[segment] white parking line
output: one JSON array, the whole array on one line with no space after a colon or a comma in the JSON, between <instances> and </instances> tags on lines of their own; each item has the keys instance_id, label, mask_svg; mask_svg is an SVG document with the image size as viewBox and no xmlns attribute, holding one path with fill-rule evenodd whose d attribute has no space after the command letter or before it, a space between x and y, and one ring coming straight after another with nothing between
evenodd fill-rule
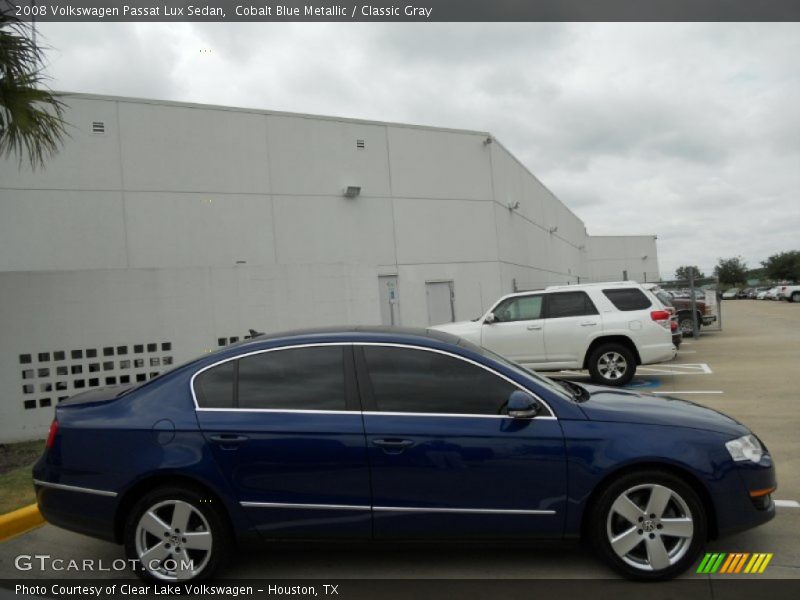
<instances>
[{"instance_id":1,"label":"white parking line","mask_svg":"<svg viewBox=\"0 0 800 600\"><path fill-rule=\"evenodd\" d=\"M775 506L779 507L800 508L800 502L792 500L775 500Z\"/></svg>"},{"instance_id":2,"label":"white parking line","mask_svg":"<svg viewBox=\"0 0 800 600\"><path fill-rule=\"evenodd\" d=\"M684 390L677 390L675 391L656 391L651 393L658 395L689 394L724 394L724 391L718 390L694 390L690 391Z\"/></svg>"},{"instance_id":3,"label":"white parking line","mask_svg":"<svg viewBox=\"0 0 800 600\"><path fill-rule=\"evenodd\" d=\"M637 372L644 374L663 375L707 375L713 373L709 365L705 363L673 363L669 364L660 364L649 366L642 366L638 367Z\"/></svg>"}]
</instances>

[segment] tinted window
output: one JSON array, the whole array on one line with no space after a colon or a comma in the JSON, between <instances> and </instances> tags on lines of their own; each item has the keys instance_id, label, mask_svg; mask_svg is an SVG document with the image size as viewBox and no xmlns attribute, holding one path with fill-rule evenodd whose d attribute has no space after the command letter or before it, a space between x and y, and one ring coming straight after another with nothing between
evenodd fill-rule
<instances>
[{"instance_id":1,"label":"tinted window","mask_svg":"<svg viewBox=\"0 0 800 600\"><path fill-rule=\"evenodd\" d=\"M655 294L657 297L665 307L673 307L672 301L672 297L668 294L662 291L659 291Z\"/></svg>"},{"instance_id":2,"label":"tinted window","mask_svg":"<svg viewBox=\"0 0 800 600\"><path fill-rule=\"evenodd\" d=\"M597 310L586 293L581 291L573 292L555 293L548 295L548 318L570 317L574 316L593 315L598 314Z\"/></svg>"},{"instance_id":3,"label":"tinted window","mask_svg":"<svg viewBox=\"0 0 800 600\"><path fill-rule=\"evenodd\" d=\"M486 370L456 358L428 351L400 348L365 346L364 350L369 378L378 410L388 412L437 413L495 415L500 414L511 392L518 388Z\"/></svg>"},{"instance_id":4,"label":"tinted window","mask_svg":"<svg viewBox=\"0 0 800 600\"><path fill-rule=\"evenodd\" d=\"M343 346L321 347L301 348L275 351L252 355L239 360L238 387L238 408L314 410L346 410Z\"/></svg>"},{"instance_id":5,"label":"tinted window","mask_svg":"<svg viewBox=\"0 0 800 600\"><path fill-rule=\"evenodd\" d=\"M202 408L233 408L234 373L235 361L230 361L207 370L203 372L195 378L194 387L198 405Z\"/></svg>"},{"instance_id":6,"label":"tinted window","mask_svg":"<svg viewBox=\"0 0 800 600\"><path fill-rule=\"evenodd\" d=\"M651 302L643 292L639 289L631 287L632 288L610 289L606 289L602 291L606 296L614 305L618 309L622 311L632 311L645 309L651 307Z\"/></svg>"},{"instance_id":7,"label":"tinted window","mask_svg":"<svg viewBox=\"0 0 800 600\"><path fill-rule=\"evenodd\" d=\"M512 298L501 303L493 312L498 322L505 322L525 320L533 320L541 318L542 301L542 295L530 296Z\"/></svg>"}]
</instances>

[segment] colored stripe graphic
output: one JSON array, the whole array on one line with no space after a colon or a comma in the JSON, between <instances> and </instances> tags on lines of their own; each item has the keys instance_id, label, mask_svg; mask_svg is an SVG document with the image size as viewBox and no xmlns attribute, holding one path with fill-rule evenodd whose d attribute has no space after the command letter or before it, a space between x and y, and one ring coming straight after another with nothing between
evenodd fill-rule
<instances>
[{"instance_id":1,"label":"colored stripe graphic","mask_svg":"<svg viewBox=\"0 0 800 600\"><path fill-rule=\"evenodd\" d=\"M745 563L747 559L750 555L749 553L743 553L738 563L734 572L738 574L739 573L740 573L745 564Z\"/></svg>"},{"instance_id":2,"label":"colored stripe graphic","mask_svg":"<svg viewBox=\"0 0 800 600\"><path fill-rule=\"evenodd\" d=\"M708 553L706 553L703 559L697 569L696 573L703 573L707 572L705 570L709 562L712 555Z\"/></svg>"},{"instance_id":3,"label":"colored stripe graphic","mask_svg":"<svg viewBox=\"0 0 800 600\"><path fill-rule=\"evenodd\" d=\"M739 556L740 555L732 553L731 555L730 553L720 569L720 573L726 573L730 572L730 568L735 564Z\"/></svg>"},{"instance_id":4,"label":"colored stripe graphic","mask_svg":"<svg viewBox=\"0 0 800 600\"><path fill-rule=\"evenodd\" d=\"M774 555L773 553L768 553L765 558L761 565L761 566L758 572L763 573L769 563L770 562Z\"/></svg>"},{"instance_id":5,"label":"colored stripe graphic","mask_svg":"<svg viewBox=\"0 0 800 600\"><path fill-rule=\"evenodd\" d=\"M699 574L737 574L741 573L752 574L758 574L763 573L775 554L772 553L706 553L698 567L696 572Z\"/></svg>"}]
</instances>

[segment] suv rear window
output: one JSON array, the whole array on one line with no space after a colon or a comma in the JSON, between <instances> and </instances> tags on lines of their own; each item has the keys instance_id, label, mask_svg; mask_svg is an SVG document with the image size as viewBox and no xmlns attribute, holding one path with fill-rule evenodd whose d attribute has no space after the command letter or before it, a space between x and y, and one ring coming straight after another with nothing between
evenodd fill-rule
<instances>
[{"instance_id":1,"label":"suv rear window","mask_svg":"<svg viewBox=\"0 0 800 600\"><path fill-rule=\"evenodd\" d=\"M651 307L651 302L645 294L639 289L631 287L632 288L606 289L603 290L604 295L613 303L616 308L622 311L629 311L642 310Z\"/></svg>"}]
</instances>

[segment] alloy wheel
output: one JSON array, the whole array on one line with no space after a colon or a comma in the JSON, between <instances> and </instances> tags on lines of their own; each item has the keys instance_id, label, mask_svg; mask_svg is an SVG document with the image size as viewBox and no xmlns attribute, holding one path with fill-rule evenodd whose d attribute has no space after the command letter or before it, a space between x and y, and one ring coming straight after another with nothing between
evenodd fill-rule
<instances>
[{"instance_id":1,"label":"alloy wheel","mask_svg":"<svg viewBox=\"0 0 800 600\"><path fill-rule=\"evenodd\" d=\"M658 484L643 484L630 488L618 496L609 509L606 525L608 540L614 553L627 564L641 571L661 571L674 565L684 557L691 546L695 530L693 516L685 500L676 492L668 487Z\"/></svg>"},{"instance_id":2,"label":"alloy wheel","mask_svg":"<svg viewBox=\"0 0 800 600\"><path fill-rule=\"evenodd\" d=\"M156 579L171 581L191 579L199 575L206 566L211 556L213 536L207 520L200 511L191 504L183 500L168 500L157 503L144 512L137 523L135 535L135 550L142 567Z\"/></svg>"},{"instance_id":3,"label":"alloy wheel","mask_svg":"<svg viewBox=\"0 0 800 600\"><path fill-rule=\"evenodd\" d=\"M598 361L598 371L603 378L610 380L616 380L621 378L625 373L628 367L626 359L620 354L614 351L610 351L601 355Z\"/></svg>"}]
</instances>

